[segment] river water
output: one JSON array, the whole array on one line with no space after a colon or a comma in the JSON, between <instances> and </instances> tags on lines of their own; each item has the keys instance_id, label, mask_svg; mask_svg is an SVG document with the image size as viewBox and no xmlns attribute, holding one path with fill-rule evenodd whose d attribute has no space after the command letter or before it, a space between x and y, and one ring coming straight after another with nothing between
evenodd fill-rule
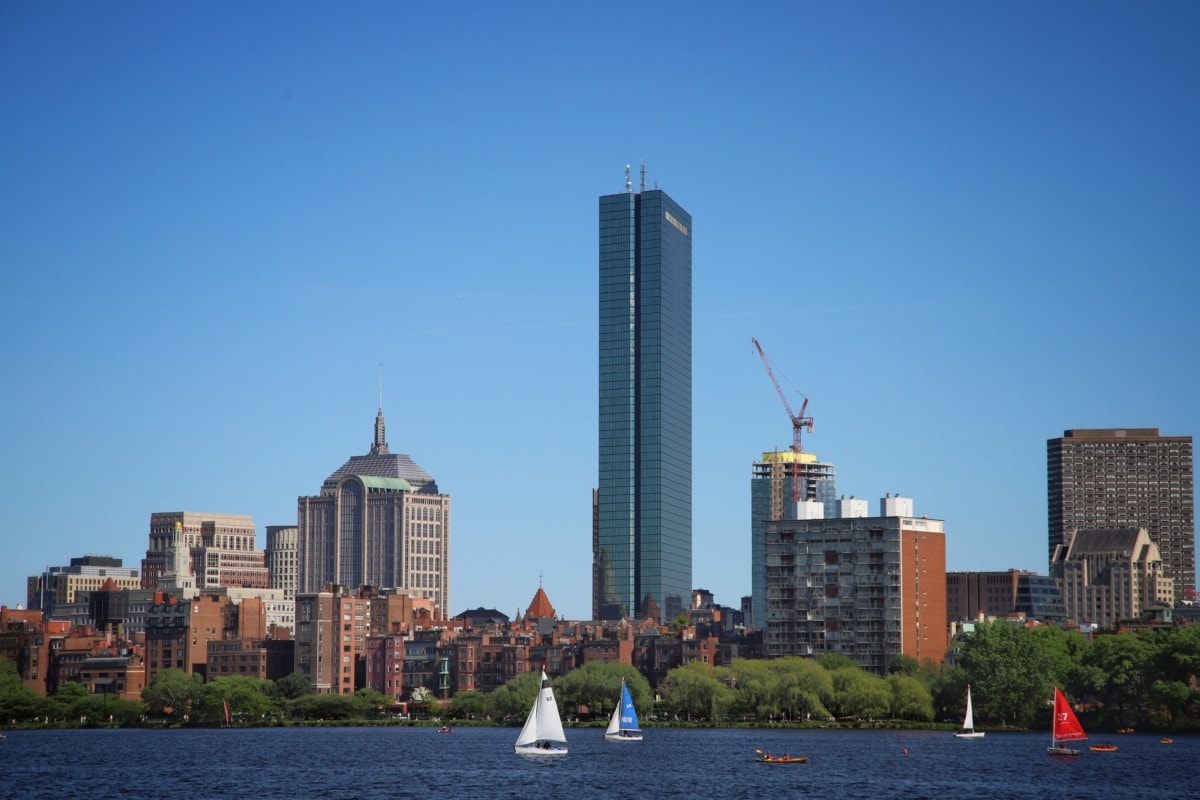
<instances>
[{"instance_id":1,"label":"river water","mask_svg":"<svg viewBox=\"0 0 1200 800\"><path fill-rule=\"evenodd\" d=\"M452 734L437 734L433 728L391 728L274 728L240 729L10 731L0 745L0 798L61 798L65 800L128 797L171 800L301 798L355 800L382 798L471 798L535 800L612 800L760 798L828 798L835 800L1042 798L1049 800L1197 800L1200 796L1200 738L1180 736L1165 746L1155 734L1113 736L1120 750L1065 759L1046 755L1048 734L990 732L983 740L961 740L946 732L827 730L648 729L643 743L605 743L602 728L567 729L571 754L554 759L514 755L515 728L461 728ZM809 756L808 764L780 765L755 763L756 750Z\"/></svg>"}]
</instances>

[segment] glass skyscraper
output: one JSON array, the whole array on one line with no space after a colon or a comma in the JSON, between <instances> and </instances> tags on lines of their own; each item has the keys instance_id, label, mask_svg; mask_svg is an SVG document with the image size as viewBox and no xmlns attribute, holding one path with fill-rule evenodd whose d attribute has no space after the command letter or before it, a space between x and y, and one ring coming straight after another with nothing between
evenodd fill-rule
<instances>
[{"instance_id":1,"label":"glass skyscraper","mask_svg":"<svg viewBox=\"0 0 1200 800\"><path fill-rule=\"evenodd\" d=\"M599 199L599 469L594 541L593 616L598 619L653 618L665 623L689 607L692 575L691 288L692 217L663 191L644 189L605 196Z\"/></svg>"}]
</instances>

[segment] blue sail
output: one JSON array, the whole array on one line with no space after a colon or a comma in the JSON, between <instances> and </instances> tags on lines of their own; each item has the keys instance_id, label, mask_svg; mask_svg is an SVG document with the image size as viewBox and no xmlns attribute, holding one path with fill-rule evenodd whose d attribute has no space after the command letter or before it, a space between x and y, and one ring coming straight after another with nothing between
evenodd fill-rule
<instances>
[{"instance_id":1,"label":"blue sail","mask_svg":"<svg viewBox=\"0 0 1200 800\"><path fill-rule=\"evenodd\" d=\"M620 730L625 731L633 731L640 730L636 709L627 686L623 681L622 686L621 713L619 725Z\"/></svg>"}]
</instances>

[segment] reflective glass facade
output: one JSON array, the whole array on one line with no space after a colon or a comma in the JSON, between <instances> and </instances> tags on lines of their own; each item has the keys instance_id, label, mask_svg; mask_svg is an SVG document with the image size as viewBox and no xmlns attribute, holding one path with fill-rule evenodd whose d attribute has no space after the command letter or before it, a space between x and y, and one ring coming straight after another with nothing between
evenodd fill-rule
<instances>
[{"instance_id":1,"label":"reflective glass facade","mask_svg":"<svg viewBox=\"0 0 1200 800\"><path fill-rule=\"evenodd\" d=\"M666 622L689 607L691 589L692 462L691 405L691 216L660 189L602 196L599 205L599 465L594 576L594 617L605 619L653 616Z\"/></svg>"}]
</instances>

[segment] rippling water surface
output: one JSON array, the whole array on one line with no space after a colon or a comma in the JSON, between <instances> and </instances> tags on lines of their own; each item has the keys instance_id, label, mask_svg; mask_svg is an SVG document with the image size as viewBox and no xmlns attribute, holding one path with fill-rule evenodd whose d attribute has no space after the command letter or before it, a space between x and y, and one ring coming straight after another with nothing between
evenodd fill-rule
<instances>
[{"instance_id":1,"label":"rippling water surface","mask_svg":"<svg viewBox=\"0 0 1200 800\"><path fill-rule=\"evenodd\" d=\"M1041 798L1052 800L1200 800L1200 738L1176 736L1174 745L1161 745L1157 736L1136 734L1114 737L1117 753L1085 753L1069 760L1046 755L1047 734L989 733L984 740L960 740L945 732L846 731L836 730L789 731L649 729L642 744L605 743L601 729L567 729L571 754L555 758L520 757L511 750L517 729L463 728L452 734L436 734L432 728L278 728L256 729L13 731L0 744L0 798L135 798L204 800L208 798L325 798L345 800L384 798L472 798L538 800L614 800L640 798L831 798L835 800ZM755 763L755 749L810 757L808 764L778 765Z\"/></svg>"}]
</instances>

